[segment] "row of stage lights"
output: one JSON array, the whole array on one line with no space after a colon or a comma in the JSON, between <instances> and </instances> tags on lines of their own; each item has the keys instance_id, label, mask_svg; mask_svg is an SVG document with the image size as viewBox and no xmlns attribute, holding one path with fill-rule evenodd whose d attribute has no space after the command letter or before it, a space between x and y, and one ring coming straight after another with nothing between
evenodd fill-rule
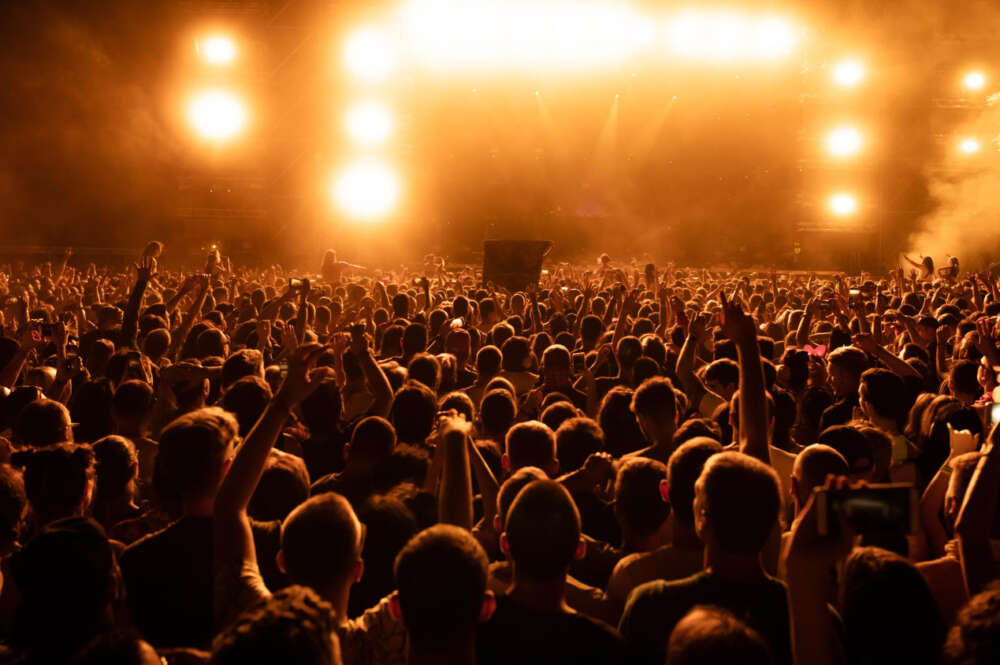
<instances>
[{"instance_id":1,"label":"row of stage lights","mask_svg":"<svg viewBox=\"0 0 1000 665\"><path fill-rule=\"evenodd\" d=\"M863 151L865 142L862 132L856 127L849 125L843 125L830 130L826 137L825 145L830 157L841 160L857 156ZM842 88L855 88L863 84L867 76L867 69L861 60L854 58L844 58L830 67L830 77L833 84ZM837 191L829 196L826 206L830 214L839 218L847 218L856 214L860 207L859 199L855 193L848 191ZM971 70L963 73L960 77L961 87L969 94L981 93L986 86L987 80L985 73L979 70ZM982 143L978 138L971 136L963 136L956 139L955 148L957 153L966 157L974 155L982 150Z\"/></svg>"},{"instance_id":2,"label":"row of stage lights","mask_svg":"<svg viewBox=\"0 0 1000 665\"><path fill-rule=\"evenodd\" d=\"M343 130L354 147L358 157L335 174L332 187L334 202L347 217L360 220L377 220L393 213L401 193L401 179L396 169L378 155L396 132L396 118L390 106L366 93L385 80L393 65L373 29L365 27L350 35L344 45L343 66L366 91L348 105L343 116ZM235 138L246 128L249 116L246 104L238 94L223 88L211 87L196 91L187 102L187 118L196 134L206 140L219 143ZM239 51L235 42L226 35L208 35L196 41L196 51L206 66L222 72L238 60ZM831 157L841 162L857 156L865 149L865 138L861 130L851 124L833 127L826 135L825 147ZM857 88L865 82L868 73L865 64L858 58L845 58L829 67L831 83L842 88ZM826 207L833 216L843 218L854 216L861 206L856 193L838 190L829 196ZM987 82L986 74L978 70L970 70L960 77L961 86L970 93L982 92ZM956 149L959 154L970 156L982 151L981 140L973 136L957 138Z\"/></svg>"}]
</instances>

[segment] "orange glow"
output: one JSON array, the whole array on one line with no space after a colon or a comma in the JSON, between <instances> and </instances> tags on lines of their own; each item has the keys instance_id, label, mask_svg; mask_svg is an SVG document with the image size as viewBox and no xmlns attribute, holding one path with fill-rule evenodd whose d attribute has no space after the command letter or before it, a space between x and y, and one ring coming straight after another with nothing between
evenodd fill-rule
<instances>
[{"instance_id":1,"label":"orange glow","mask_svg":"<svg viewBox=\"0 0 1000 665\"><path fill-rule=\"evenodd\" d=\"M210 64L217 65L227 65L232 63L235 59L237 55L237 49L234 41L229 37L222 35L213 35L197 42L196 47L199 53L204 60Z\"/></svg>"},{"instance_id":2,"label":"orange glow","mask_svg":"<svg viewBox=\"0 0 1000 665\"><path fill-rule=\"evenodd\" d=\"M858 202L855 196L851 194L841 192L831 196L829 200L829 208L831 213L839 217L847 217L852 215L858 210Z\"/></svg>"},{"instance_id":3,"label":"orange glow","mask_svg":"<svg viewBox=\"0 0 1000 665\"><path fill-rule=\"evenodd\" d=\"M835 127L827 136L827 148L830 154L835 157L849 157L857 155L863 147L863 139L861 133L857 128L850 126Z\"/></svg>"},{"instance_id":4,"label":"orange glow","mask_svg":"<svg viewBox=\"0 0 1000 665\"><path fill-rule=\"evenodd\" d=\"M345 125L348 135L361 145L369 146L380 145L390 138L394 131L395 125L393 114L385 104L372 100L363 100L352 105L345 114Z\"/></svg>"},{"instance_id":5,"label":"orange glow","mask_svg":"<svg viewBox=\"0 0 1000 665\"><path fill-rule=\"evenodd\" d=\"M230 140L243 131L247 122L248 115L244 103L232 93L222 90L207 90L197 94L189 101L187 109L188 119L197 134L206 139L219 142Z\"/></svg>"},{"instance_id":6,"label":"orange glow","mask_svg":"<svg viewBox=\"0 0 1000 665\"><path fill-rule=\"evenodd\" d=\"M963 84L965 88L971 91L977 91L982 89L986 83L986 77L984 73L980 71L971 71L966 73L963 79Z\"/></svg>"},{"instance_id":7,"label":"orange glow","mask_svg":"<svg viewBox=\"0 0 1000 665\"><path fill-rule=\"evenodd\" d=\"M390 36L380 29L373 26L364 26L354 31L348 38L345 44L343 53L344 63L349 72L360 80L372 83L382 81L395 67L396 61Z\"/></svg>"},{"instance_id":8,"label":"orange glow","mask_svg":"<svg viewBox=\"0 0 1000 665\"><path fill-rule=\"evenodd\" d=\"M975 138L969 137L961 140L958 145L960 151L966 154L971 154L978 153L981 149L981 144L979 140Z\"/></svg>"},{"instance_id":9,"label":"orange glow","mask_svg":"<svg viewBox=\"0 0 1000 665\"><path fill-rule=\"evenodd\" d=\"M359 220L373 221L386 216L394 210L398 202L401 188L399 178L393 169L381 163L368 161L361 161L350 165L337 175L333 185L333 195L336 204L348 217Z\"/></svg>"},{"instance_id":10,"label":"orange glow","mask_svg":"<svg viewBox=\"0 0 1000 665\"><path fill-rule=\"evenodd\" d=\"M831 70L831 76L833 81L839 86L849 88L858 86L864 79L866 75L866 69L864 65L860 60L854 59L845 59L835 64Z\"/></svg>"}]
</instances>

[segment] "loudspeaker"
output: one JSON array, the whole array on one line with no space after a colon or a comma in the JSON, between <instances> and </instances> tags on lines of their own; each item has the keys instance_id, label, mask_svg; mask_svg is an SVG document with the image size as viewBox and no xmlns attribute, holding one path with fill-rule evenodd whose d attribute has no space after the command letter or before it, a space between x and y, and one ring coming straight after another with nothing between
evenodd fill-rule
<instances>
[{"instance_id":1,"label":"loudspeaker","mask_svg":"<svg viewBox=\"0 0 1000 665\"><path fill-rule=\"evenodd\" d=\"M529 284L537 284L540 278L543 260L550 250L553 243L547 241L486 240L483 244L483 284L491 282L512 292L525 289Z\"/></svg>"}]
</instances>

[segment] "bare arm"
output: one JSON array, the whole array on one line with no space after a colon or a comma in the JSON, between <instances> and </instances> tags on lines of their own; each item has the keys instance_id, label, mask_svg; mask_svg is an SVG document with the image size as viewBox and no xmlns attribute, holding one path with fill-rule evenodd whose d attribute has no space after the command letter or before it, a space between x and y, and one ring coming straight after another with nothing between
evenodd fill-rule
<instances>
[{"instance_id":1,"label":"bare arm","mask_svg":"<svg viewBox=\"0 0 1000 665\"><path fill-rule=\"evenodd\" d=\"M768 441L768 413L764 375L757 340L757 328L752 318L744 312L738 304L727 301L722 292L723 310L723 332L736 344L740 369L739 402L740 451L769 464Z\"/></svg>"},{"instance_id":2,"label":"bare arm","mask_svg":"<svg viewBox=\"0 0 1000 665\"><path fill-rule=\"evenodd\" d=\"M447 416L442 419L441 434L438 445L443 447L443 464L438 496L439 522L446 524L451 524L471 531L473 521L472 494L469 455L467 440L471 431L471 424L466 422L461 416Z\"/></svg>"},{"instance_id":3,"label":"bare arm","mask_svg":"<svg viewBox=\"0 0 1000 665\"><path fill-rule=\"evenodd\" d=\"M969 597L975 595L996 577L996 563L993 558L990 539L997 507L997 499L1000 492L1000 448L997 444L1000 437L1000 427L994 426L989 438L989 444L983 447L981 457L968 488L956 522L956 532L958 539L964 580Z\"/></svg>"},{"instance_id":4,"label":"bare arm","mask_svg":"<svg viewBox=\"0 0 1000 665\"><path fill-rule=\"evenodd\" d=\"M183 345L186 338L193 326L201 311L208 294L209 279L207 275L200 275L198 283L200 291L187 311L178 330L172 333L171 345L166 354L168 358L175 359Z\"/></svg>"},{"instance_id":5,"label":"bare arm","mask_svg":"<svg viewBox=\"0 0 1000 665\"><path fill-rule=\"evenodd\" d=\"M689 327L689 331L677 360L676 373L682 388L689 398L691 406L697 409L704 395L708 392L704 384L694 371L695 356L698 348L702 345L706 331L709 316L702 312L692 320Z\"/></svg>"}]
</instances>

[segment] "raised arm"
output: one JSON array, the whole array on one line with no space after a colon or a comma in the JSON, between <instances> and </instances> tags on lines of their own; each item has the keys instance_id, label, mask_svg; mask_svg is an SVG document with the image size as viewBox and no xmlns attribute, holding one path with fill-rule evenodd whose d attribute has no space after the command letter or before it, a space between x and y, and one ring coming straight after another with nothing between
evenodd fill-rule
<instances>
[{"instance_id":1,"label":"raised arm","mask_svg":"<svg viewBox=\"0 0 1000 665\"><path fill-rule=\"evenodd\" d=\"M351 350L358 362L365 376L367 384L374 397L374 401L368 412L372 416L388 417L393 401L392 389L387 377L376 361L366 336L362 333L351 332Z\"/></svg>"},{"instance_id":2,"label":"raised arm","mask_svg":"<svg viewBox=\"0 0 1000 665\"><path fill-rule=\"evenodd\" d=\"M998 495L1000 491L1000 445L1000 425L995 425L990 433L989 442L981 448L982 455L971 480L956 522L955 530L958 537L961 564L967 591L970 598L981 590L997 576L996 563L993 557L990 538L996 515Z\"/></svg>"},{"instance_id":3,"label":"raised arm","mask_svg":"<svg viewBox=\"0 0 1000 665\"><path fill-rule=\"evenodd\" d=\"M438 490L438 509L440 522L471 530L473 523L472 493L468 444L472 426L460 416L453 414L440 417L440 434L438 445L443 447L441 481Z\"/></svg>"},{"instance_id":4,"label":"raised arm","mask_svg":"<svg viewBox=\"0 0 1000 665\"><path fill-rule=\"evenodd\" d=\"M757 338L757 327L752 318L743 311L739 304L727 300L724 292L720 292L723 305L723 332L733 341L737 348L740 372L739 389L739 421L740 451L761 460L767 465L770 461L768 447L768 414L765 383Z\"/></svg>"},{"instance_id":5,"label":"raised arm","mask_svg":"<svg viewBox=\"0 0 1000 665\"><path fill-rule=\"evenodd\" d=\"M696 353L703 343L706 333L706 327L710 316L706 313L699 313L690 323L688 333L677 360L676 369L677 378L688 397L692 407L698 408L702 399L708 391L701 379L696 375L694 366Z\"/></svg>"},{"instance_id":6,"label":"raised arm","mask_svg":"<svg viewBox=\"0 0 1000 665\"><path fill-rule=\"evenodd\" d=\"M157 266L155 258L144 256L135 266L137 273L136 281L132 289L125 309L119 341L120 347L137 348L138 322L139 312L144 294L151 279L156 273Z\"/></svg>"},{"instance_id":7,"label":"raised arm","mask_svg":"<svg viewBox=\"0 0 1000 665\"><path fill-rule=\"evenodd\" d=\"M165 355L171 359L176 359L177 355L182 347L186 338L200 314L208 293L209 279L208 275L199 275L197 280L198 294L185 314L180 327L171 334L172 338L170 347Z\"/></svg>"},{"instance_id":8,"label":"raised arm","mask_svg":"<svg viewBox=\"0 0 1000 665\"><path fill-rule=\"evenodd\" d=\"M921 377L920 373L906 362L877 343L873 335L865 333L854 335L853 342L854 346L871 355L880 361L892 372L901 377L911 376L917 378Z\"/></svg>"},{"instance_id":9,"label":"raised arm","mask_svg":"<svg viewBox=\"0 0 1000 665\"><path fill-rule=\"evenodd\" d=\"M238 566L242 563L256 566L256 555L247 508L262 474L268 457L293 407L315 390L329 372L328 368L314 369L315 363L323 348L320 344L309 344L299 347L290 362L287 376L273 399L236 453L231 466L220 487L214 506L214 555L217 566Z\"/></svg>"}]
</instances>

